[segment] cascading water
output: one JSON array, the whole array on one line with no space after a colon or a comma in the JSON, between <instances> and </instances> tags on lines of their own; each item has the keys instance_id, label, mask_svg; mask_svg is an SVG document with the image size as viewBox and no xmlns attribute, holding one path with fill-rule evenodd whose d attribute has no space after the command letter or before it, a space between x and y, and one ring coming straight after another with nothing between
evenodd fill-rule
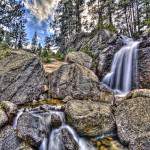
<instances>
[{"instance_id":1,"label":"cascading water","mask_svg":"<svg viewBox=\"0 0 150 150\"><path fill-rule=\"evenodd\" d=\"M128 93L131 90L132 86L134 73L138 71L136 71L137 59L137 53L139 42L140 41L133 41L133 39L129 38L123 36L122 38L125 45L115 54L112 64L111 68L111 72L106 75L103 80L103 83L107 85L109 87L114 90L115 93L120 94L124 94Z\"/></svg>"},{"instance_id":2,"label":"cascading water","mask_svg":"<svg viewBox=\"0 0 150 150\"><path fill-rule=\"evenodd\" d=\"M44 139L39 149L40 150L61 150L65 149L63 148L61 132L64 128L65 129L71 134L73 138L77 143L79 146L79 150L97 150L94 147L85 140L84 139L79 137L73 129L69 126L65 124L65 116L61 113L63 112L56 112L57 115L60 116L62 123L61 127L60 127L57 129L52 130L49 136L49 140L48 138L44 138Z\"/></svg>"},{"instance_id":3,"label":"cascading water","mask_svg":"<svg viewBox=\"0 0 150 150\"><path fill-rule=\"evenodd\" d=\"M72 135L73 139L78 144L79 148L79 150L96 150L93 146L84 139L79 137L76 133L70 126L66 125L65 120L65 116L63 112L59 111L58 107L57 106L56 111L54 107L53 108L52 106L53 110L51 110L51 106L50 105L50 110L47 111L49 112L42 113L44 112L37 109L31 109L33 110L27 109L21 109L19 110L17 115L15 119L14 120L13 126L15 130L17 127L17 123L20 116L25 112L31 113L34 116L41 118L43 114L48 114L50 118L44 121L48 126L51 124L51 117L52 115L56 115L59 116L60 120L61 120L62 124L59 128L54 129L49 133L49 137L44 136L43 141L41 144L39 148L39 150L64 150L64 148L62 140L61 132L64 128L65 129Z\"/></svg>"}]
</instances>

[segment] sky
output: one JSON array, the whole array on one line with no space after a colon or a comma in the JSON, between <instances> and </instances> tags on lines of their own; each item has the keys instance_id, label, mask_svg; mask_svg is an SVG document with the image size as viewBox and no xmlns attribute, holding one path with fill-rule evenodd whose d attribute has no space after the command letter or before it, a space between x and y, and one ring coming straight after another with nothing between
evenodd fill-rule
<instances>
[{"instance_id":1,"label":"sky","mask_svg":"<svg viewBox=\"0 0 150 150\"><path fill-rule=\"evenodd\" d=\"M53 18L55 8L57 5L59 1L60 0L23 0L24 4L26 8L25 18L27 19L26 27L27 37L28 41L31 42L33 36L36 31L38 35L38 40L43 46L44 42L45 36L49 36L49 35L53 34L52 30L50 30L49 25Z\"/></svg>"}]
</instances>

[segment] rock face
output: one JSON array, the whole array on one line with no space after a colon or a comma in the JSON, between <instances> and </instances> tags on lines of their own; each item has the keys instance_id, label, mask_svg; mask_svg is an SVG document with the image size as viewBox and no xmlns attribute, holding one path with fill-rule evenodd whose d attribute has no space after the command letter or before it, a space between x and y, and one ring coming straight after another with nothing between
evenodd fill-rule
<instances>
[{"instance_id":1,"label":"rock face","mask_svg":"<svg viewBox=\"0 0 150 150\"><path fill-rule=\"evenodd\" d=\"M96 68L96 73L101 81L102 81L102 80L107 73L110 72L111 68L111 63L112 65L113 58L117 50L119 50L117 47L113 46L108 46L108 47L100 51L98 56L96 60L96 65L97 63Z\"/></svg>"},{"instance_id":2,"label":"rock face","mask_svg":"<svg viewBox=\"0 0 150 150\"><path fill-rule=\"evenodd\" d=\"M69 101L66 105L65 111L67 115L67 119L68 123L76 129L80 134L88 136L95 136L103 134L109 132L113 131L114 127L114 122L110 107L108 104L104 104L102 103L89 101L83 100L71 100L73 101Z\"/></svg>"},{"instance_id":3,"label":"rock face","mask_svg":"<svg viewBox=\"0 0 150 150\"><path fill-rule=\"evenodd\" d=\"M66 97L67 96L71 96L80 99L84 99L93 98L97 99L97 94L99 93L98 86L98 79L96 75L90 70L78 64L69 64L71 65L66 64L66 65L61 66L58 70L52 73L49 77L49 87L50 93L53 98L58 98L62 99Z\"/></svg>"},{"instance_id":4,"label":"rock face","mask_svg":"<svg viewBox=\"0 0 150 150\"><path fill-rule=\"evenodd\" d=\"M140 96L139 96L133 92L127 99L122 101L117 107L115 113L116 122L118 133L118 135L121 141L127 143L127 144L136 139L140 137L141 137L142 134L146 134L150 131L149 126L150 128L150 97L145 94L144 96L144 94ZM136 92L137 94L137 91Z\"/></svg>"},{"instance_id":5,"label":"rock face","mask_svg":"<svg viewBox=\"0 0 150 150\"><path fill-rule=\"evenodd\" d=\"M106 30L102 30L98 32L96 31L97 32L87 33L81 33L77 35L76 36L71 42L66 45L65 49L74 49L78 51L81 50L81 51L88 48L88 49L92 50L93 53L96 53L104 48L105 45L109 43L114 43L116 40L117 35L110 32Z\"/></svg>"},{"instance_id":6,"label":"rock face","mask_svg":"<svg viewBox=\"0 0 150 150\"><path fill-rule=\"evenodd\" d=\"M16 104L22 104L26 102L32 101L39 98L43 91L43 85L46 84L46 79L45 77L43 68L38 58L34 55L24 51L19 50L21 51L12 51L10 55L0 61L0 101L5 100L10 101Z\"/></svg>"},{"instance_id":7,"label":"rock face","mask_svg":"<svg viewBox=\"0 0 150 150\"><path fill-rule=\"evenodd\" d=\"M85 53L81 52L70 52L66 57L66 62L71 63L76 63L82 65L80 66L84 66L90 69L92 65L92 58Z\"/></svg>"},{"instance_id":8,"label":"rock face","mask_svg":"<svg viewBox=\"0 0 150 150\"><path fill-rule=\"evenodd\" d=\"M150 89L150 47L146 47L148 48L141 49L139 50L138 57L138 69L139 75L138 73L139 77L139 88L145 88Z\"/></svg>"}]
</instances>

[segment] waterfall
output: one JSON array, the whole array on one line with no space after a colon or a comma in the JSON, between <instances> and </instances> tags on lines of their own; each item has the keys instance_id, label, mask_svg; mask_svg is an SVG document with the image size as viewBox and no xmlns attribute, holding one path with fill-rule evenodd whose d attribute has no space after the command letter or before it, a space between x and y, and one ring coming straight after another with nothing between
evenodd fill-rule
<instances>
[{"instance_id":1,"label":"waterfall","mask_svg":"<svg viewBox=\"0 0 150 150\"><path fill-rule=\"evenodd\" d=\"M25 109L20 109L18 112L16 117L13 122L13 128L16 129L18 120L21 115L23 114L24 110Z\"/></svg>"},{"instance_id":2,"label":"waterfall","mask_svg":"<svg viewBox=\"0 0 150 150\"><path fill-rule=\"evenodd\" d=\"M49 110L45 112L42 111L44 110L40 110L37 108L33 109L20 109L17 114L16 118L14 120L13 125L14 129L17 129L17 125L19 117L25 112L31 113L33 116L41 118L44 122L43 121L43 125L45 125L45 127L49 126L51 123L51 117L52 115L56 115L59 116L60 119L62 124L59 128L56 128L49 131L49 136L45 135L41 144L39 148L39 150L64 150L64 148L62 140L63 140L61 135L62 133L61 131L64 129L66 129L72 137L74 141L78 144L79 148L79 150L96 150L92 145L83 138L80 138L75 131L75 130L66 124L64 112L56 110ZM44 115L45 114L50 116L45 120L42 119L42 115L43 117ZM51 108L51 106L49 107Z\"/></svg>"},{"instance_id":3,"label":"waterfall","mask_svg":"<svg viewBox=\"0 0 150 150\"><path fill-rule=\"evenodd\" d=\"M50 135L49 140L49 145L48 150L62 150L64 149L62 143L61 130L63 129L67 129L72 136L73 138L79 146L79 150L96 150L95 148L84 139L79 137L76 133L70 126L64 124L58 129L54 129ZM44 149L39 149L42 150L46 150Z\"/></svg>"},{"instance_id":4,"label":"waterfall","mask_svg":"<svg viewBox=\"0 0 150 150\"><path fill-rule=\"evenodd\" d=\"M137 53L138 49L139 41L133 41L133 39L122 36L122 39L125 45L116 53L113 59L112 65L111 67L111 71L104 77L103 82L105 84L110 88L114 90L115 93L120 94L125 94L129 92L132 88L132 84L135 79L134 74L135 76L137 61Z\"/></svg>"},{"instance_id":5,"label":"waterfall","mask_svg":"<svg viewBox=\"0 0 150 150\"><path fill-rule=\"evenodd\" d=\"M65 120L65 116L61 114L63 113L61 112L56 112L57 115L60 116L62 123L61 127L60 127L57 129L53 129L50 133L49 138L44 138L42 143L39 149L40 150L61 150L65 149L63 147L61 133L62 130L65 129L71 134L73 138L79 146L79 150L97 150L94 147L85 140L84 139L79 137L75 131L74 129L67 125L66 126Z\"/></svg>"}]
</instances>

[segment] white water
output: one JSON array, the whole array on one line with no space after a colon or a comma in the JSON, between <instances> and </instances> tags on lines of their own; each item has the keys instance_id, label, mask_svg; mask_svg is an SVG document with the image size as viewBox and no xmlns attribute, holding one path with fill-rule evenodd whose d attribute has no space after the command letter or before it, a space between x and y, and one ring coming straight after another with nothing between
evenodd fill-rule
<instances>
[{"instance_id":1,"label":"white water","mask_svg":"<svg viewBox=\"0 0 150 150\"><path fill-rule=\"evenodd\" d=\"M19 118L23 113L24 109L20 109L18 112L16 117L13 123L13 128L16 129L17 127L17 123Z\"/></svg>"},{"instance_id":2,"label":"white water","mask_svg":"<svg viewBox=\"0 0 150 150\"><path fill-rule=\"evenodd\" d=\"M79 146L79 150L97 150L85 140L84 139L79 137L76 133L70 126L64 124L58 129L53 130L49 138L50 139L48 150L62 150L63 148L62 142L61 131L63 129L67 129L71 135L72 135L74 140L76 141ZM39 149L42 150L46 150L44 149Z\"/></svg>"},{"instance_id":3,"label":"white water","mask_svg":"<svg viewBox=\"0 0 150 150\"><path fill-rule=\"evenodd\" d=\"M16 118L14 119L13 126L15 130L17 127L17 123L19 118L23 113L24 112L28 112L32 114L34 116L38 117L42 119L42 115L44 114L48 114L50 116L46 119L48 120L43 120L44 122L42 123L46 125L46 126L51 124L51 116L54 114L60 117L62 124L58 129L54 129L49 133L49 137L47 137L45 136L42 143L41 144L39 148L39 150L63 150L63 144L62 140L61 131L62 129L66 129L72 136L73 138L79 146L79 150L96 150L95 148L84 139L79 137L75 131L69 126L65 124L65 116L63 112L54 110L50 110L47 112L38 111L37 109L31 109L33 110L28 109L24 110L25 109L20 109L17 114Z\"/></svg>"},{"instance_id":4,"label":"white water","mask_svg":"<svg viewBox=\"0 0 150 150\"><path fill-rule=\"evenodd\" d=\"M137 58L137 53L138 49L139 41L134 41L130 38L124 37L122 37L125 44L115 55L113 60L111 68L111 72L109 73L104 77L103 82L105 84L109 87L114 90L115 93L120 94L124 94L128 93L131 89L132 87L133 77L134 75L132 74L136 72Z\"/></svg>"}]
</instances>

